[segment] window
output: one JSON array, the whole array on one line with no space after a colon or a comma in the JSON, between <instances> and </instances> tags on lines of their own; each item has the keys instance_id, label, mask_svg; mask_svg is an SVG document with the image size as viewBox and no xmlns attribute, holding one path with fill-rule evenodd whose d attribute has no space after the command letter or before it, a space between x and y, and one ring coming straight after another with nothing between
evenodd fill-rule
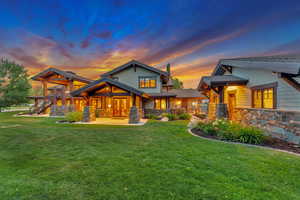
<instances>
[{"instance_id":1,"label":"window","mask_svg":"<svg viewBox=\"0 0 300 200\"><path fill-rule=\"evenodd\" d=\"M113 80L118 81L119 81L119 77L112 77Z\"/></svg>"},{"instance_id":2,"label":"window","mask_svg":"<svg viewBox=\"0 0 300 200\"><path fill-rule=\"evenodd\" d=\"M154 108L160 110L165 110L167 106L166 103L166 99L164 98L157 98L159 99L155 99L154 102Z\"/></svg>"},{"instance_id":3,"label":"window","mask_svg":"<svg viewBox=\"0 0 300 200\"><path fill-rule=\"evenodd\" d=\"M272 86L274 87L269 87L273 85L270 84L267 85L263 86L258 86L253 88L252 92L253 96L253 107L256 108L261 108L272 109L276 108L276 94L275 96L276 90L276 86L278 85L274 85Z\"/></svg>"},{"instance_id":4,"label":"window","mask_svg":"<svg viewBox=\"0 0 300 200\"><path fill-rule=\"evenodd\" d=\"M156 77L139 77L139 88L156 88Z\"/></svg>"}]
</instances>

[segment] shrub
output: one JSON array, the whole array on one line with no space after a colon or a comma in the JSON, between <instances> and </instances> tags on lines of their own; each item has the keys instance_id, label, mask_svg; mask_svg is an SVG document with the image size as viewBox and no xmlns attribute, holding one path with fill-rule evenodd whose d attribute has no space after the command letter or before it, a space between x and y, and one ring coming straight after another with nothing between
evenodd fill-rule
<instances>
[{"instance_id":1,"label":"shrub","mask_svg":"<svg viewBox=\"0 0 300 200\"><path fill-rule=\"evenodd\" d=\"M158 120L159 118L159 117L153 114L146 114L145 117L149 119L151 119Z\"/></svg>"},{"instance_id":2,"label":"shrub","mask_svg":"<svg viewBox=\"0 0 300 200\"><path fill-rule=\"evenodd\" d=\"M248 126L250 127L245 127L241 128L239 134L240 134L239 139L239 141L243 143L256 144L261 144L264 140L265 137L262 130L255 127Z\"/></svg>"},{"instance_id":3,"label":"shrub","mask_svg":"<svg viewBox=\"0 0 300 200\"><path fill-rule=\"evenodd\" d=\"M217 134L217 130L215 126L214 126L212 122L204 123L206 122L199 122L196 127L198 129L202 130L204 134L214 136L218 135Z\"/></svg>"},{"instance_id":4,"label":"shrub","mask_svg":"<svg viewBox=\"0 0 300 200\"><path fill-rule=\"evenodd\" d=\"M169 120L169 121L178 120L178 115L170 113L167 113L166 116Z\"/></svg>"},{"instance_id":5,"label":"shrub","mask_svg":"<svg viewBox=\"0 0 300 200\"><path fill-rule=\"evenodd\" d=\"M82 121L83 117L83 113L81 112L70 112L66 114L66 120L70 122L77 122Z\"/></svg>"},{"instance_id":6,"label":"shrub","mask_svg":"<svg viewBox=\"0 0 300 200\"><path fill-rule=\"evenodd\" d=\"M226 120L214 120L216 121L208 122L199 122L196 128L200 129L201 130L207 135L216 136L220 139L231 141L235 141L243 143L256 144L260 144L264 141L265 137L262 130L258 128L250 126L246 126Z\"/></svg>"},{"instance_id":7,"label":"shrub","mask_svg":"<svg viewBox=\"0 0 300 200\"><path fill-rule=\"evenodd\" d=\"M178 117L180 120L190 120L191 119L191 115L187 113L181 113L183 114L179 114Z\"/></svg>"}]
</instances>

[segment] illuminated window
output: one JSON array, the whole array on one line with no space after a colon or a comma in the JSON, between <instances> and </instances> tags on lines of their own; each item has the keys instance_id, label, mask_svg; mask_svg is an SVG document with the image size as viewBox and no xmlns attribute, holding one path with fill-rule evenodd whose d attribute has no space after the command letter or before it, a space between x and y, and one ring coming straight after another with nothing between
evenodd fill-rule
<instances>
[{"instance_id":1,"label":"illuminated window","mask_svg":"<svg viewBox=\"0 0 300 200\"><path fill-rule=\"evenodd\" d=\"M274 107L275 96L274 93L274 88L265 88L263 89L259 89L253 90L253 107L256 108L262 108L273 109Z\"/></svg>"},{"instance_id":2,"label":"illuminated window","mask_svg":"<svg viewBox=\"0 0 300 200\"><path fill-rule=\"evenodd\" d=\"M166 99L164 98L159 98L154 100L154 105L155 109L161 110L165 110L167 107L166 103Z\"/></svg>"},{"instance_id":3,"label":"illuminated window","mask_svg":"<svg viewBox=\"0 0 300 200\"><path fill-rule=\"evenodd\" d=\"M139 88L156 88L156 77L139 77Z\"/></svg>"}]
</instances>

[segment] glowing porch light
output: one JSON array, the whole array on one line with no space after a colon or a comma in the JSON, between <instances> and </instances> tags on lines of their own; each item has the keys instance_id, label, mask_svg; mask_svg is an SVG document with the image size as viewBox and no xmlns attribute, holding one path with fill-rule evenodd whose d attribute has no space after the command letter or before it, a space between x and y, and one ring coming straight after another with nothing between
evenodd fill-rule
<instances>
[{"instance_id":1,"label":"glowing porch light","mask_svg":"<svg viewBox=\"0 0 300 200\"><path fill-rule=\"evenodd\" d=\"M227 89L227 91L237 90L238 87L236 86L228 86Z\"/></svg>"}]
</instances>

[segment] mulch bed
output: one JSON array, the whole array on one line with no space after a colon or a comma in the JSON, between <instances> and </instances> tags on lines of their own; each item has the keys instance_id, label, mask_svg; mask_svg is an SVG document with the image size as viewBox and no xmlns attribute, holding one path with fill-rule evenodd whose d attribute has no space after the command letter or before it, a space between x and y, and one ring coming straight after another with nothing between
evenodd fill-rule
<instances>
[{"instance_id":1,"label":"mulch bed","mask_svg":"<svg viewBox=\"0 0 300 200\"><path fill-rule=\"evenodd\" d=\"M278 149L287 151L295 153L300 154L300 146L295 144L290 143L276 138L272 138L270 137L262 144L256 146L263 146ZM221 139L216 136L213 136L205 134L204 132L199 129L195 128L194 127L191 131L195 134L202 137L218 140L220 140ZM228 142L232 142L234 141L230 141Z\"/></svg>"}]
</instances>

